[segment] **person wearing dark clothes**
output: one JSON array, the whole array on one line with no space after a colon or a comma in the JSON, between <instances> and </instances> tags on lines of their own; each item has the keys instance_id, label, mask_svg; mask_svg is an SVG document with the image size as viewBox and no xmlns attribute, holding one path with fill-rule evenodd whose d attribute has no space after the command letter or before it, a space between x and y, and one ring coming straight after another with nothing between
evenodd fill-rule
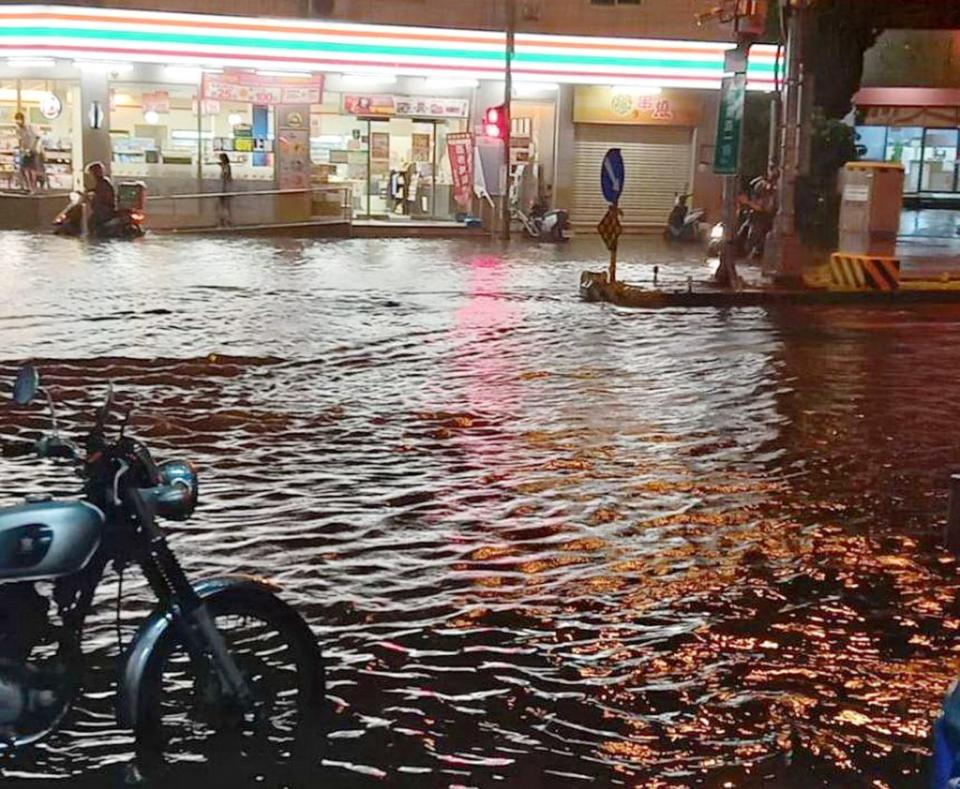
<instances>
[{"instance_id":1,"label":"person wearing dark clothes","mask_svg":"<svg viewBox=\"0 0 960 789\"><path fill-rule=\"evenodd\" d=\"M116 197L114 188L111 181L105 174L103 165L99 162L94 162L88 166L87 171L94 181L91 191L91 213L88 230L92 235L100 235L109 223L116 215Z\"/></svg>"},{"instance_id":2,"label":"person wearing dark clothes","mask_svg":"<svg viewBox=\"0 0 960 789\"><path fill-rule=\"evenodd\" d=\"M219 157L220 175L220 186L221 196L219 199L219 222L220 226L232 226L231 209L231 198L229 194L232 190L232 170L229 158L226 153L220 153Z\"/></svg>"}]
</instances>

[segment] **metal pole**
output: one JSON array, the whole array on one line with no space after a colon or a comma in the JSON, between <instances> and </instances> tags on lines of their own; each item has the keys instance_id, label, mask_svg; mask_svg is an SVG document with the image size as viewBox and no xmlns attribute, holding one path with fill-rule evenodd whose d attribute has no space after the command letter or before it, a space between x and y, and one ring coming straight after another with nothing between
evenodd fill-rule
<instances>
[{"instance_id":1,"label":"metal pole","mask_svg":"<svg viewBox=\"0 0 960 789\"><path fill-rule=\"evenodd\" d=\"M506 132L504 142L504 157L506 172L506 182L504 192L501 198L501 239L510 240L511 211L510 206L510 186L511 176L510 167L512 120L511 104L512 98L512 60L514 55L516 18L515 11L515 0L505 0L506 24L506 43L504 95L505 126Z\"/></svg>"},{"instance_id":2,"label":"metal pole","mask_svg":"<svg viewBox=\"0 0 960 789\"><path fill-rule=\"evenodd\" d=\"M776 225L775 243L778 255L778 269L781 274L787 274L791 264L789 251L795 234L795 192L799 151L798 124L800 109L800 85L802 21L803 6L799 4L789 8L788 34L786 61L786 85L781 146L781 161L782 165L779 206Z\"/></svg>"},{"instance_id":3,"label":"metal pole","mask_svg":"<svg viewBox=\"0 0 960 789\"><path fill-rule=\"evenodd\" d=\"M950 483L948 516L944 536L947 548L956 555L960 555L960 474L953 474L950 478Z\"/></svg>"},{"instance_id":4,"label":"metal pole","mask_svg":"<svg viewBox=\"0 0 960 789\"><path fill-rule=\"evenodd\" d=\"M768 145L768 169L779 168L779 158L780 150L779 146L780 134L780 102L779 95L775 94L771 99L770 106L769 138Z\"/></svg>"},{"instance_id":5,"label":"metal pole","mask_svg":"<svg viewBox=\"0 0 960 789\"><path fill-rule=\"evenodd\" d=\"M198 184L197 193L203 192L203 175L202 171L203 155L202 132L202 91L198 87L196 104L197 110L197 176Z\"/></svg>"}]
</instances>

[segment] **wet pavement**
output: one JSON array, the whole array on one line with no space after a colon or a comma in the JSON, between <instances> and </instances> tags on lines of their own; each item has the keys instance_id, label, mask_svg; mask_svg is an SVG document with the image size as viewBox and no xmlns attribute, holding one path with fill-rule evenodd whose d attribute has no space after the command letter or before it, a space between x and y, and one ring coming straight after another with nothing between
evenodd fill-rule
<instances>
[{"instance_id":1,"label":"wet pavement","mask_svg":"<svg viewBox=\"0 0 960 789\"><path fill-rule=\"evenodd\" d=\"M62 405L61 423L85 425L108 380L139 410L132 429L161 455L191 457L201 468L201 507L192 521L169 528L192 576L251 571L275 579L314 627L327 657L332 723L314 772L287 781L303 786L921 786L932 717L949 682L958 671L957 566L939 547L948 474L960 466L960 306L629 311L577 300L578 274L602 258L600 242L584 238L564 248L453 241L367 240L316 242L147 238L138 244L100 243L1 233L0 377L9 379L22 358L36 357ZM106 780L133 748L112 718L113 583L103 586L90 637L90 690L58 733L4 769L7 778ZM705 272L692 250L630 241L619 266L625 280L650 279L652 263L677 283ZM6 457L3 504L38 490L71 490L68 472L27 458ZM125 582L124 638L150 606L142 580ZM44 420L0 411L2 440L32 435ZM230 766L276 786L275 766L236 755ZM193 774L184 754L169 779Z\"/></svg>"}]
</instances>

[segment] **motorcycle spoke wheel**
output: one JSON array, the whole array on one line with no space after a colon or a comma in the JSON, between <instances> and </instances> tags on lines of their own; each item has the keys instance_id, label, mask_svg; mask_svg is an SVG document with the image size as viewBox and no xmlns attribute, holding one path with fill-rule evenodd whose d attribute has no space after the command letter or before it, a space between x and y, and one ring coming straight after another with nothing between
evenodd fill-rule
<instances>
[{"instance_id":1,"label":"motorcycle spoke wheel","mask_svg":"<svg viewBox=\"0 0 960 789\"><path fill-rule=\"evenodd\" d=\"M214 620L255 699L252 715L227 698L213 669L198 674L184 646L174 637L172 628L153 656L144 681L137 738L140 754L153 763L165 756L172 761L205 761L248 755L280 761L303 749L305 742L315 730L322 708L323 680L319 654L309 632L281 602L267 599L254 606L241 595L237 599L215 600L207 603Z\"/></svg>"}]
</instances>

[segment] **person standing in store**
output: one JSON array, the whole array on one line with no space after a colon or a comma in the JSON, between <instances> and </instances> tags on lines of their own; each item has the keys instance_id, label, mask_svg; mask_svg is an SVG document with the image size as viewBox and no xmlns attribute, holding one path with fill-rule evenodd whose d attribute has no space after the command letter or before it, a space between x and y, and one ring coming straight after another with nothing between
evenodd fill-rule
<instances>
[{"instance_id":1,"label":"person standing in store","mask_svg":"<svg viewBox=\"0 0 960 789\"><path fill-rule=\"evenodd\" d=\"M27 189L32 195L36 190L37 156L39 141L38 136L31 126L25 122L25 115L21 112L17 112L14 117L15 123L17 127L18 145L20 156L20 166L21 174Z\"/></svg>"},{"instance_id":2,"label":"person standing in store","mask_svg":"<svg viewBox=\"0 0 960 789\"><path fill-rule=\"evenodd\" d=\"M219 199L219 226L232 226L231 207L231 198L229 194L232 190L232 170L229 156L222 151L219 156L220 176L220 187L221 195Z\"/></svg>"}]
</instances>

